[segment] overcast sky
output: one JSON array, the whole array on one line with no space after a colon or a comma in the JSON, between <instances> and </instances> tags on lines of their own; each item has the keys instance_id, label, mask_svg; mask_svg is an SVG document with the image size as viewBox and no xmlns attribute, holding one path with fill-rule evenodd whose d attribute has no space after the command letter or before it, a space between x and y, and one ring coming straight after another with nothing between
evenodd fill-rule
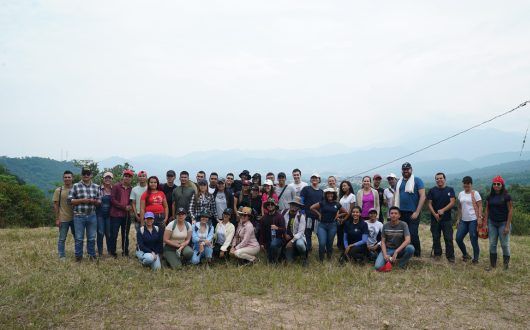
<instances>
[{"instance_id":1,"label":"overcast sky","mask_svg":"<svg viewBox=\"0 0 530 330\"><path fill-rule=\"evenodd\" d=\"M0 155L19 157L23 155L61 159L61 149L69 152L69 157L102 159L111 156L129 157L148 154L181 155L192 151L217 149L308 148L338 141L352 147L430 132L466 128L510 109L530 98L530 1L524 1L428 1L226 1L12 1L0 0ZM486 126L508 131L524 131L530 118L530 105Z\"/></svg>"}]
</instances>

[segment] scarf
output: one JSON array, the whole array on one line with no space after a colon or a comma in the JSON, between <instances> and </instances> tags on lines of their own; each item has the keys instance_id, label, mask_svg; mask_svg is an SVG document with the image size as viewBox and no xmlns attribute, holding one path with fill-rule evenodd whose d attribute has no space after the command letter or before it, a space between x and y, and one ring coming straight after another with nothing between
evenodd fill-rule
<instances>
[{"instance_id":1,"label":"scarf","mask_svg":"<svg viewBox=\"0 0 530 330\"><path fill-rule=\"evenodd\" d=\"M403 176L398 182L395 187L394 201L395 201L394 205L398 207L400 207L400 187L402 183L403 179ZM411 174L411 176L408 180L405 187L405 192L408 193L414 193L415 183L413 174Z\"/></svg>"}]
</instances>

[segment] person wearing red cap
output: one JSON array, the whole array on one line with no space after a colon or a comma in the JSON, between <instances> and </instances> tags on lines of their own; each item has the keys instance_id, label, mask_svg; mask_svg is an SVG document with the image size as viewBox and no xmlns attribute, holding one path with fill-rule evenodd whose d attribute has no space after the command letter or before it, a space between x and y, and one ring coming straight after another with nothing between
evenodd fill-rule
<instances>
[{"instance_id":1,"label":"person wearing red cap","mask_svg":"<svg viewBox=\"0 0 530 330\"><path fill-rule=\"evenodd\" d=\"M510 253L509 242L511 230L511 224L513 213L513 202L511 197L506 190L504 181L499 174L493 181L490 193L486 198L485 222L484 226L486 231L489 232L490 254L490 266L484 269L488 271L495 269L497 260L497 242L500 241L503 253L503 257L504 271L507 271L510 259Z\"/></svg>"},{"instance_id":2,"label":"person wearing red cap","mask_svg":"<svg viewBox=\"0 0 530 330\"><path fill-rule=\"evenodd\" d=\"M378 220L382 223L384 223L384 219L382 209L384 197L384 189L380 187L381 181L382 183L382 179L381 175L377 174L373 176L373 186L372 184L373 189L377 190L377 191L379 195L379 205Z\"/></svg>"},{"instance_id":3,"label":"person wearing red cap","mask_svg":"<svg viewBox=\"0 0 530 330\"><path fill-rule=\"evenodd\" d=\"M116 249L118 233L121 227L122 249L122 256L129 256L129 232L131 223L130 212L132 209L132 201L129 199L132 191L132 187L130 183L133 177L133 172L128 170L123 173L122 180L114 185L111 190L110 233L110 237L107 248L110 255L116 258L117 256Z\"/></svg>"}]
</instances>

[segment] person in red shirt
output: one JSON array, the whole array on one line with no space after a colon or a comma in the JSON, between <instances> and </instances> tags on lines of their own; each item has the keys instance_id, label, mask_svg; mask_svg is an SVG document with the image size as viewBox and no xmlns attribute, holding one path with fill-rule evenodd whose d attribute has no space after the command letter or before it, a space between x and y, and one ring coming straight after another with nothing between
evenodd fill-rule
<instances>
[{"instance_id":1,"label":"person in red shirt","mask_svg":"<svg viewBox=\"0 0 530 330\"><path fill-rule=\"evenodd\" d=\"M148 189L142 194L141 199L141 212L140 216L141 222L141 226L144 226L144 216L146 212L153 212L155 220L153 225L160 227L160 234L163 237L169 214L168 206L165 194L160 190L160 186L158 178L155 176L151 176L148 180Z\"/></svg>"}]
</instances>

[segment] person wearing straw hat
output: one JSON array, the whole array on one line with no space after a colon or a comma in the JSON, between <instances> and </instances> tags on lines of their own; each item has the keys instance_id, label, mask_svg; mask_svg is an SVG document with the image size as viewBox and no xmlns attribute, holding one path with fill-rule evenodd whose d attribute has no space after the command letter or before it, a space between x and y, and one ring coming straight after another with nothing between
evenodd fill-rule
<instances>
[{"instance_id":1,"label":"person wearing straw hat","mask_svg":"<svg viewBox=\"0 0 530 330\"><path fill-rule=\"evenodd\" d=\"M287 201L290 207L289 209L285 209L280 213L283 215L286 227L285 239L287 243L285 247L286 262L291 263L293 259L293 255L300 255L302 258L302 267L307 267L307 250L305 238L305 231L306 223L305 216L300 210L306 208L300 197L296 196L291 201Z\"/></svg>"},{"instance_id":2,"label":"person wearing straw hat","mask_svg":"<svg viewBox=\"0 0 530 330\"><path fill-rule=\"evenodd\" d=\"M230 255L243 260L247 266L252 266L255 261L260 261L256 257L260 251L260 247L254 233L254 227L251 220L253 216L251 207L242 207L238 212L240 220L239 224L231 243Z\"/></svg>"},{"instance_id":3,"label":"person wearing straw hat","mask_svg":"<svg viewBox=\"0 0 530 330\"><path fill-rule=\"evenodd\" d=\"M261 249L267 252L269 262L276 266L281 249L286 245L285 237L284 235L286 231L284 218L278 211L277 213L278 205L276 199L270 198L264 203L264 207L268 212L261 220L259 234L259 240Z\"/></svg>"}]
</instances>

